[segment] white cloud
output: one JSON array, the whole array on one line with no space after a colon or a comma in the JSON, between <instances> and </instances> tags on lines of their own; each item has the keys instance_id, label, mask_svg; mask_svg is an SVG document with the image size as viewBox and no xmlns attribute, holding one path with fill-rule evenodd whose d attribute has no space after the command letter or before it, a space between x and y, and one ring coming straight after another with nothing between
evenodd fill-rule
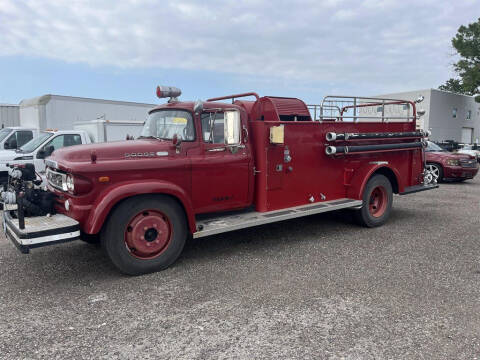
<instances>
[{"instance_id":1,"label":"white cloud","mask_svg":"<svg viewBox=\"0 0 480 360\"><path fill-rule=\"evenodd\" d=\"M204 70L230 73L242 76L278 79L282 81L302 82L307 86L321 82L327 84L351 84L375 92L405 90L412 87L436 87L450 75L449 65L452 61L450 41L459 25L475 21L480 8L476 2L429 1L425 2L393 0L374 1L332 0L271 1L199 0L173 1L138 0L108 1L78 0L0 0L0 56L17 55L41 57L96 66L104 65L124 68L137 67L150 67Z\"/></svg>"},{"instance_id":2,"label":"white cloud","mask_svg":"<svg viewBox=\"0 0 480 360\"><path fill-rule=\"evenodd\" d=\"M355 18L356 13L353 11L349 9L340 9L334 14L334 18L338 19L339 20L350 20Z\"/></svg>"}]
</instances>

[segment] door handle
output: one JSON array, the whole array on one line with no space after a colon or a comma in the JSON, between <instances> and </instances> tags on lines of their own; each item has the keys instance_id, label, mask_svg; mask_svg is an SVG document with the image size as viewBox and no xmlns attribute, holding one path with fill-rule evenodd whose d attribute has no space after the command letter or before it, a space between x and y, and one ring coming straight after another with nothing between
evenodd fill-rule
<instances>
[{"instance_id":1,"label":"door handle","mask_svg":"<svg viewBox=\"0 0 480 360\"><path fill-rule=\"evenodd\" d=\"M221 147L219 148L214 148L206 150L209 152L218 152L225 151L226 149L225 147Z\"/></svg>"}]
</instances>

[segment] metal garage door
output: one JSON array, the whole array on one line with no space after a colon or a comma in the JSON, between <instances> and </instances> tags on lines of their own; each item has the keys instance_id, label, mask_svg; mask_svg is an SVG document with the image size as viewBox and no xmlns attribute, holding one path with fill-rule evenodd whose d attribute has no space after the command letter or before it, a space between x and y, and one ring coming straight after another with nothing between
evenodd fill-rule
<instances>
[{"instance_id":1,"label":"metal garage door","mask_svg":"<svg viewBox=\"0 0 480 360\"><path fill-rule=\"evenodd\" d=\"M471 128L463 127L462 130L461 139L461 143L467 144L471 144L472 143L473 133L473 128Z\"/></svg>"}]
</instances>

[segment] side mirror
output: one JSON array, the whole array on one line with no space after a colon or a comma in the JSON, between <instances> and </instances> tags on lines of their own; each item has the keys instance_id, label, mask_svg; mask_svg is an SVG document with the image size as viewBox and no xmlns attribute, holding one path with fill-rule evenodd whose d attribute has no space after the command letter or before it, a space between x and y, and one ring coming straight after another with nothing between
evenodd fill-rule
<instances>
[{"instance_id":1,"label":"side mirror","mask_svg":"<svg viewBox=\"0 0 480 360\"><path fill-rule=\"evenodd\" d=\"M55 149L51 144L49 147L48 145L45 149L45 157L47 157L51 155Z\"/></svg>"},{"instance_id":2,"label":"side mirror","mask_svg":"<svg viewBox=\"0 0 480 360\"><path fill-rule=\"evenodd\" d=\"M43 150L39 150L37 153L37 159L45 159L46 156L44 155L46 154L45 151L46 150L41 149Z\"/></svg>"},{"instance_id":3,"label":"side mirror","mask_svg":"<svg viewBox=\"0 0 480 360\"><path fill-rule=\"evenodd\" d=\"M417 114L418 116L422 116L425 115L426 111L423 109L419 109L418 111L417 109Z\"/></svg>"},{"instance_id":4,"label":"side mirror","mask_svg":"<svg viewBox=\"0 0 480 360\"><path fill-rule=\"evenodd\" d=\"M241 142L240 138L241 128L240 113L236 109L232 111L225 111L225 115L224 136L226 145L239 145Z\"/></svg>"}]
</instances>

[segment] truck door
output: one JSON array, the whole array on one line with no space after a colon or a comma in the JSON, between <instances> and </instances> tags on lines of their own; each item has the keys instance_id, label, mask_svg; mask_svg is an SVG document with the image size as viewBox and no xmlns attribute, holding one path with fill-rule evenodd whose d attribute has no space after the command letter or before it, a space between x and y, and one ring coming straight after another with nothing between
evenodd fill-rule
<instances>
[{"instance_id":1,"label":"truck door","mask_svg":"<svg viewBox=\"0 0 480 360\"><path fill-rule=\"evenodd\" d=\"M33 138L33 132L30 130L20 130L18 131L14 131L9 138L5 140L4 144L4 148L7 149L15 149L19 148L29 141Z\"/></svg>"},{"instance_id":2,"label":"truck door","mask_svg":"<svg viewBox=\"0 0 480 360\"><path fill-rule=\"evenodd\" d=\"M245 207L249 205L251 186L249 186L250 178L254 172L250 168L250 148L242 138L242 125L239 110L220 111L203 112L200 116L202 151L198 156L192 157L192 195L194 208L197 213L204 213Z\"/></svg>"}]
</instances>

